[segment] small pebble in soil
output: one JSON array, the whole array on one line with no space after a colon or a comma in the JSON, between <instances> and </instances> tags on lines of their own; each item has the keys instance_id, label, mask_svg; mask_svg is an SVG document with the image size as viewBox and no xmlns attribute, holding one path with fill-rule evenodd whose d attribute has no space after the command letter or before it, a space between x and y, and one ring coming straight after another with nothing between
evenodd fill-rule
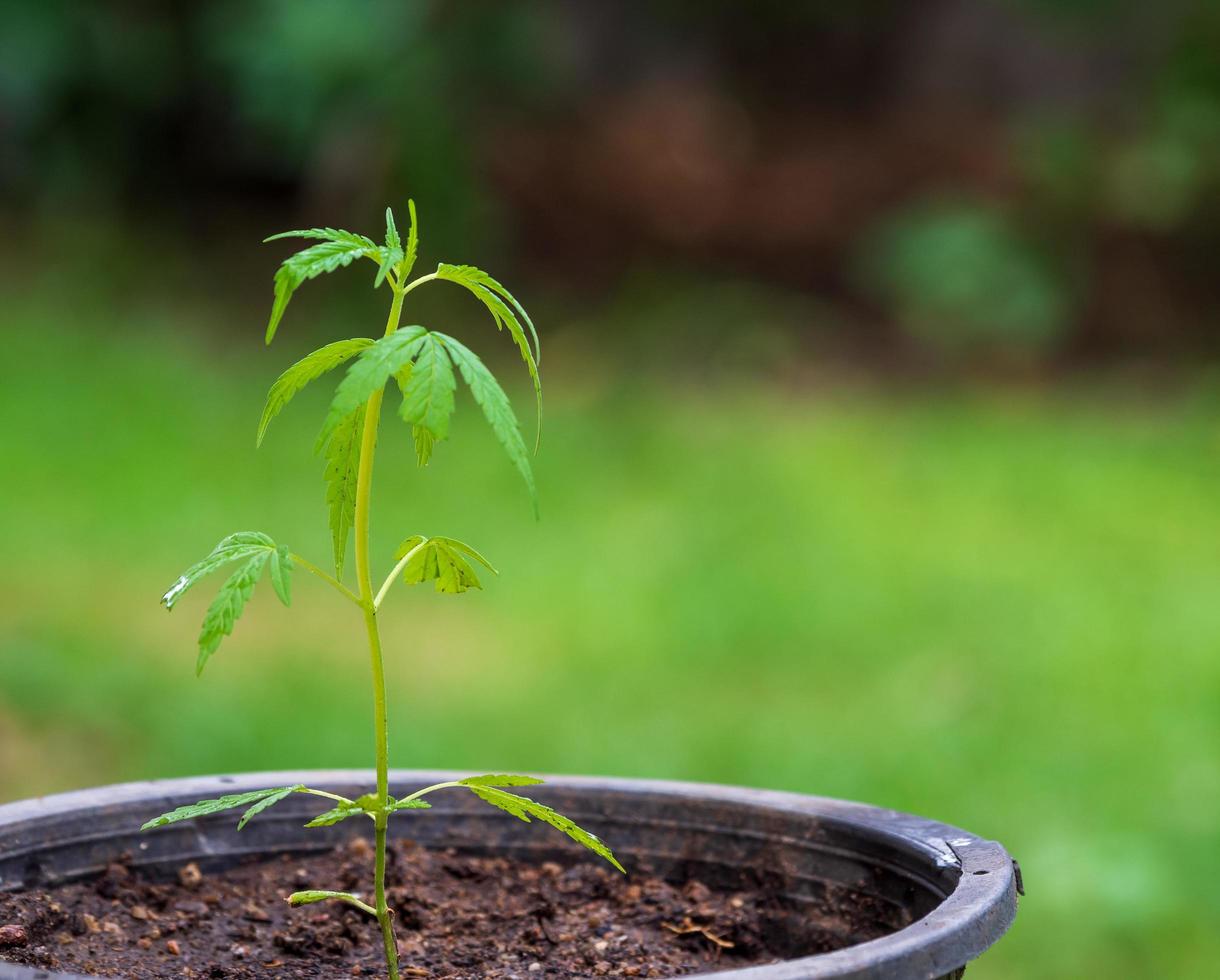
<instances>
[{"instance_id":1,"label":"small pebble in soil","mask_svg":"<svg viewBox=\"0 0 1220 980\"><path fill-rule=\"evenodd\" d=\"M190 890L197 888L202 884L203 876L197 864L192 861L178 870L178 879L183 888Z\"/></svg>"},{"instance_id":2,"label":"small pebble in soil","mask_svg":"<svg viewBox=\"0 0 1220 980\"><path fill-rule=\"evenodd\" d=\"M27 930L19 924L0 925L0 948L11 948L25 946L29 940Z\"/></svg>"}]
</instances>

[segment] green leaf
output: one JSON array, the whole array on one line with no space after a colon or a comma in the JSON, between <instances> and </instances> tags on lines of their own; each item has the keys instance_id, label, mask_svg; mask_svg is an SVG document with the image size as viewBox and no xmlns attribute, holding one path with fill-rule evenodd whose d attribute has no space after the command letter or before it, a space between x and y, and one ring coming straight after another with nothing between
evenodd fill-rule
<instances>
[{"instance_id":1,"label":"green leaf","mask_svg":"<svg viewBox=\"0 0 1220 980\"><path fill-rule=\"evenodd\" d=\"M307 828L314 828L331 826L349 818L368 813L357 801L341 803L335 807L317 816L304 825Z\"/></svg>"},{"instance_id":2,"label":"green leaf","mask_svg":"<svg viewBox=\"0 0 1220 980\"><path fill-rule=\"evenodd\" d=\"M324 474L336 576L341 581L349 535L354 524L356 493L365 412L362 405L342 419L332 434L326 446L326 464Z\"/></svg>"},{"instance_id":3,"label":"green leaf","mask_svg":"<svg viewBox=\"0 0 1220 980\"><path fill-rule=\"evenodd\" d=\"M351 359L362 350L372 345L374 341L367 338L353 338L334 342L314 351L291 366L279 376L270 388L258 428L256 444L260 446L270 422L289 402L305 386L327 372Z\"/></svg>"},{"instance_id":4,"label":"green leaf","mask_svg":"<svg viewBox=\"0 0 1220 980\"><path fill-rule=\"evenodd\" d=\"M530 332L534 345L532 354L535 364L540 361L540 346L536 329L531 319L516 298L500 283L484 271L472 266L441 263L437 271L438 278L444 279L464 285L473 291L472 287L478 287L511 304L514 312L524 321ZM489 305L489 310L496 318L512 328L512 321L517 320L517 316L500 312L498 306L494 308ZM487 300L481 295L476 293L486 306ZM527 344L525 352L530 352ZM518 330L521 324L517 321Z\"/></svg>"},{"instance_id":5,"label":"green leaf","mask_svg":"<svg viewBox=\"0 0 1220 980\"><path fill-rule=\"evenodd\" d=\"M208 660L218 647L224 637L231 634L235 623L244 609L274 549L270 549L254 555L246 560L224 583L206 612L198 639L199 651L196 667L197 676L201 673Z\"/></svg>"},{"instance_id":6,"label":"green leaf","mask_svg":"<svg viewBox=\"0 0 1220 980\"><path fill-rule=\"evenodd\" d=\"M204 577L231 562L246 558L275 549L275 543L270 537L260 532L245 531L231 534L220 541L209 555L186 570L162 596L161 603L171 610L182 595Z\"/></svg>"},{"instance_id":7,"label":"green leaf","mask_svg":"<svg viewBox=\"0 0 1220 980\"><path fill-rule=\"evenodd\" d=\"M529 316L511 293L491 276L476 267L441 263L436 274L438 278L462 285L480 300L492 315L498 329L507 327L528 369L535 389L537 417L535 447L535 452L540 438L542 395L538 364L540 360L540 347L536 330ZM532 351L521 324L523 319L533 338L534 347Z\"/></svg>"},{"instance_id":8,"label":"green leaf","mask_svg":"<svg viewBox=\"0 0 1220 980\"><path fill-rule=\"evenodd\" d=\"M599 838L577 826L574 822L551 808L530 799L484 785L469 785L470 791L486 802L501 809L526 822L530 822L531 817L538 819L563 832L572 839L605 859L621 872L626 873L610 849Z\"/></svg>"},{"instance_id":9,"label":"green leaf","mask_svg":"<svg viewBox=\"0 0 1220 980\"><path fill-rule=\"evenodd\" d=\"M387 206L385 215L386 221L385 249L389 250L396 249L401 250L401 241L393 214L392 209Z\"/></svg>"},{"instance_id":10,"label":"green leaf","mask_svg":"<svg viewBox=\"0 0 1220 980\"><path fill-rule=\"evenodd\" d=\"M534 785L542 784L544 780L534 777L510 774L488 774L478 776L468 777L459 781L463 786L485 786L496 787Z\"/></svg>"},{"instance_id":11,"label":"green leaf","mask_svg":"<svg viewBox=\"0 0 1220 980\"><path fill-rule=\"evenodd\" d=\"M266 344L271 343L291 297L297 288L305 281L348 265L357 258L369 257L381 262L381 249L369 238L341 230L324 228L281 233L264 240L271 241L286 237L319 238L323 240L296 253L282 263L274 278L275 296L266 332Z\"/></svg>"},{"instance_id":12,"label":"green leaf","mask_svg":"<svg viewBox=\"0 0 1220 980\"><path fill-rule=\"evenodd\" d=\"M431 455L433 443L448 437L450 418L454 410L454 396L456 381L452 364L442 341L433 333L426 333L420 338L412 369L402 390L403 400L400 409L400 416L416 429L423 429L430 438L422 439L417 431L415 437L419 465L426 465Z\"/></svg>"},{"instance_id":13,"label":"green leaf","mask_svg":"<svg viewBox=\"0 0 1220 980\"><path fill-rule=\"evenodd\" d=\"M266 237L262 243L266 243L289 238L317 239L355 244L363 244L370 247L376 247L374 242L366 237L340 229L325 227L282 232Z\"/></svg>"},{"instance_id":14,"label":"green leaf","mask_svg":"<svg viewBox=\"0 0 1220 980\"><path fill-rule=\"evenodd\" d=\"M412 435L418 461L420 466L426 466L430 460L436 440L432 433L422 426L412 425ZM408 362L394 375L400 391L405 396L414 366L413 362Z\"/></svg>"},{"instance_id":15,"label":"green leaf","mask_svg":"<svg viewBox=\"0 0 1220 980\"><path fill-rule=\"evenodd\" d=\"M442 542L452 549L473 558L484 566L494 574L499 575L498 570L481 554L470 546L459 540L448 537L438 536L432 539Z\"/></svg>"},{"instance_id":16,"label":"green leaf","mask_svg":"<svg viewBox=\"0 0 1220 980\"><path fill-rule=\"evenodd\" d=\"M411 271L416 260L418 247L418 232L416 211L414 201L409 199L408 208L410 220L405 256L400 267L399 277L400 282L404 281Z\"/></svg>"},{"instance_id":17,"label":"green leaf","mask_svg":"<svg viewBox=\"0 0 1220 980\"><path fill-rule=\"evenodd\" d=\"M377 274L374 283L374 289L381 285L390 269L396 266L403 258L403 251L399 248L394 249L384 248L379 250L380 262Z\"/></svg>"},{"instance_id":18,"label":"green leaf","mask_svg":"<svg viewBox=\"0 0 1220 980\"><path fill-rule=\"evenodd\" d=\"M293 566L289 551L286 546L280 545L270 555L270 576L274 589L285 606L291 606L291 574Z\"/></svg>"},{"instance_id":19,"label":"green leaf","mask_svg":"<svg viewBox=\"0 0 1220 980\"><path fill-rule=\"evenodd\" d=\"M330 900L337 900L354 906L371 915L377 916L376 909L370 906L351 893L320 890L308 890L291 894L288 898L288 903L294 907Z\"/></svg>"},{"instance_id":20,"label":"green leaf","mask_svg":"<svg viewBox=\"0 0 1220 980\"><path fill-rule=\"evenodd\" d=\"M281 801L293 793L304 790L304 785L299 784L294 786L286 787L275 791L259 800L244 813L239 822L237 828L239 832L255 816Z\"/></svg>"},{"instance_id":21,"label":"green leaf","mask_svg":"<svg viewBox=\"0 0 1220 980\"><path fill-rule=\"evenodd\" d=\"M424 809L431 808L431 804L419 799L411 800L396 801L388 806L388 810L392 812L407 809Z\"/></svg>"},{"instance_id":22,"label":"green leaf","mask_svg":"<svg viewBox=\"0 0 1220 980\"><path fill-rule=\"evenodd\" d=\"M482 589L477 575L464 555L471 555L495 573L495 569L471 548L453 539L440 537L427 538L418 534L405 539L395 554L396 559L409 558L403 570L403 581L410 585L418 584L431 580L435 581L435 591L446 594L460 594L472 588Z\"/></svg>"},{"instance_id":23,"label":"green leaf","mask_svg":"<svg viewBox=\"0 0 1220 980\"><path fill-rule=\"evenodd\" d=\"M276 802L289 793L305 789L300 785L289 787L266 789L224 796L216 799L206 800L181 807L163 814L145 823L140 830L147 830L186 820L208 815L256 803L269 797L277 797ZM249 817L249 812L243 820Z\"/></svg>"},{"instance_id":24,"label":"green leaf","mask_svg":"<svg viewBox=\"0 0 1220 980\"><path fill-rule=\"evenodd\" d=\"M337 388L317 443L319 447L323 446L343 420L366 402L373 393L379 390L415 356L422 338L427 332L421 325L403 327L366 348L349 366L345 375Z\"/></svg>"},{"instance_id":25,"label":"green leaf","mask_svg":"<svg viewBox=\"0 0 1220 980\"><path fill-rule=\"evenodd\" d=\"M416 450L418 465L422 467L427 465L431 458L435 442L435 436L423 426L415 425L412 429L413 442Z\"/></svg>"},{"instance_id":26,"label":"green leaf","mask_svg":"<svg viewBox=\"0 0 1220 980\"><path fill-rule=\"evenodd\" d=\"M476 401L480 406L495 435L524 479L537 516L537 493L528 452L509 399L490 371L476 355L461 343L448 335L436 333L445 345Z\"/></svg>"}]
</instances>

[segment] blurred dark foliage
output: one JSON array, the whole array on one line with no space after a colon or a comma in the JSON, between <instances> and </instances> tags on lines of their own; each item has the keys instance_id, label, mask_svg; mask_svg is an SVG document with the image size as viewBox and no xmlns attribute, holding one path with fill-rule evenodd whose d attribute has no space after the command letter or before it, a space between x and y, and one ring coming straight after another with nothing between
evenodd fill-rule
<instances>
[{"instance_id":1,"label":"blurred dark foliage","mask_svg":"<svg viewBox=\"0 0 1220 980\"><path fill-rule=\"evenodd\" d=\"M644 267L755 282L830 304L841 332L866 343L961 356L990 352L1030 359L1179 354L1214 348L1220 299L1220 5L1206 0L808 0L666 0L642 5L600 0L429 3L398 0L221 0L193 3L12 1L0 7L0 208L34 227L51 215L103 215L117 224L153 220L171 232L223 238L279 225L287 214L304 222L374 226L383 203L413 195L420 203L431 247L454 254L490 253L598 296Z\"/></svg>"}]
</instances>

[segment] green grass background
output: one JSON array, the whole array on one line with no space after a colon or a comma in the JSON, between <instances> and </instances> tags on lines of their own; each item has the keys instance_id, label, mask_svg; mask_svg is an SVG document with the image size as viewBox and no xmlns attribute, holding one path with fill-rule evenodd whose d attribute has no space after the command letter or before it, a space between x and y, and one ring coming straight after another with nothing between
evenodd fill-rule
<instances>
[{"instance_id":1,"label":"green grass background","mask_svg":"<svg viewBox=\"0 0 1220 980\"><path fill-rule=\"evenodd\" d=\"M523 489L467 399L429 470L413 468L408 432L387 412L375 488L374 549L384 573L399 538L416 531L456 535L485 551L504 573L483 592L454 598L399 587L385 606L394 765L573 772L718 781L855 798L937 817L1003 841L1021 861L1028 889L1013 933L971 970L972 978L1211 977L1220 956L1220 506L1220 436L1211 384L1138 401L1122 386L1019 391L804 388L726 372L704 380L630 376L590 347L560 339L550 360L543 451L536 463L544 518L535 524ZM4 501L0 516L0 800L124 779L251 769L371 764L368 681L359 618L323 585L299 575L290 615L265 586L199 682L193 676L195 630L209 595L201 587L168 616L156 602L179 571L232 529L261 529L323 563L329 554L318 461L308 453L325 405L326 385L299 396L256 454L252 439L264 389L280 369L312 346L289 322L272 353L262 350L256 322L241 330L209 312L122 317L42 299L8 304L0 369ZM505 347L505 337L465 332L483 350ZM322 328L329 338L354 332L337 321Z\"/></svg>"}]
</instances>

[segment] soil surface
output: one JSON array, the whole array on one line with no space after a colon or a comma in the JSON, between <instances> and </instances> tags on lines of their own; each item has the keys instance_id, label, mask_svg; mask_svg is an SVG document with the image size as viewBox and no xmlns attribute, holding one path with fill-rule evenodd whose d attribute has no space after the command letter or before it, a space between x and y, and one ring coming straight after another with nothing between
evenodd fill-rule
<instances>
[{"instance_id":1,"label":"soil surface","mask_svg":"<svg viewBox=\"0 0 1220 980\"><path fill-rule=\"evenodd\" d=\"M813 922L845 924L840 917L800 914L771 887L715 892L695 879L675 886L636 866L629 877L588 861L567 867L424 849L410 843L393 844L387 873L404 977L435 978L672 977L754 965L833 948L837 943ZM193 864L180 868L177 882L148 880L117 862L98 878L45 891L0 894L0 959L42 968L136 980L171 978L310 980L384 976L383 951L375 920L355 908L332 902L291 909L284 897L306 887L363 891L371 878L372 846L360 838L327 856L287 857L206 876Z\"/></svg>"}]
</instances>

